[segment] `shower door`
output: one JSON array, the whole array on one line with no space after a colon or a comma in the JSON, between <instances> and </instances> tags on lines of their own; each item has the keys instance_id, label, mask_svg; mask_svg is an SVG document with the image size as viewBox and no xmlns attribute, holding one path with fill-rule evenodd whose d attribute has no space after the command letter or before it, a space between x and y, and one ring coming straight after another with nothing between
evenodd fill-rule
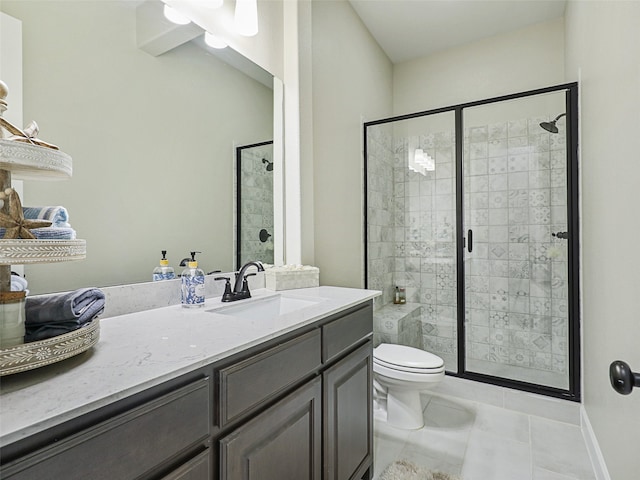
<instances>
[{"instance_id":1,"label":"shower door","mask_svg":"<svg viewBox=\"0 0 640 480\"><path fill-rule=\"evenodd\" d=\"M577 174L577 84L557 86L365 123L366 246L365 255L366 286L384 292L376 301L375 342L399 343L422 348L443 358L447 374L572 400L580 400ZM407 304L401 308L393 305L395 287L406 288ZM414 317L421 319L414 329Z\"/></svg>"},{"instance_id":2,"label":"shower door","mask_svg":"<svg viewBox=\"0 0 640 480\"><path fill-rule=\"evenodd\" d=\"M514 381L560 391L571 391L569 368L571 331L569 324L574 307L570 303L570 240L574 232L570 225L568 153L567 145L569 90L560 90L537 95L471 106L462 110L464 139L463 162L463 226L464 290L465 374L498 377L507 383Z\"/></svg>"}]
</instances>

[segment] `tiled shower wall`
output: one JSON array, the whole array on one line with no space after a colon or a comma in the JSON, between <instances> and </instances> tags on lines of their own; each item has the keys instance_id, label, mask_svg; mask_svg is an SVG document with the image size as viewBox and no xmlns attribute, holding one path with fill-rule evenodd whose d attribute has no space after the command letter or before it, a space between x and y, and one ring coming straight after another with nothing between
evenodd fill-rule
<instances>
[{"instance_id":1,"label":"tiled shower wall","mask_svg":"<svg viewBox=\"0 0 640 480\"><path fill-rule=\"evenodd\" d=\"M514 366L541 371L565 374L567 367L567 286L566 241L551 236L552 232L566 231L566 159L564 134L547 134L537 125L545 119L533 118L469 128L465 133L465 227L474 230L474 252L466 257L467 366L470 370L509 376L508 371L491 371L486 366ZM456 370L456 327L457 323L456 268L455 150L453 132L440 132L420 136L419 143L436 161L436 170L423 175L407 170L408 138L392 139L388 125L368 128L367 159L368 177L369 287L384 291L383 303L391 303L394 285L406 286L407 301L422 304L423 348L445 358L448 370Z\"/></svg>"},{"instance_id":2,"label":"tiled shower wall","mask_svg":"<svg viewBox=\"0 0 640 480\"><path fill-rule=\"evenodd\" d=\"M259 231L264 228L272 235L274 231L273 171L267 171L267 164L262 162L263 157L269 162L273 162L272 145L265 145L242 150L241 167L241 205L239 206L241 213L240 225L241 229L240 245L242 262L253 260L259 260L265 263L273 264L274 254L273 236L265 242L260 242Z\"/></svg>"},{"instance_id":3,"label":"tiled shower wall","mask_svg":"<svg viewBox=\"0 0 640 480\"><path fill-rule=\"evenodd\" d=\"M392 145L391 125L381 125L370 128L367 133L367 198L368 206L367 211L368 247L368 288L384 292L381 297L377 297L374 305L376 309L393 302L395 249L395 238L394 233L395 219L394 184L393 180L394 170L394 159Z\"/></svg>"},{"instance_id":4,"label":"tiled shower wall","mask_svg":"<svg viewBox=\"0 0 640 480\"><path fill-rule=\"evenodd\" d=\"M567 240L553 238L552 233L567 231L566 149L564 133L548 134L538 124L548 118L531 118L470 128L465 133L465 169L469 174L465 180L467 223L474 230L474 250L466 262L466 316L468 323L467 355L470 367L478 360L564 374L567 370L567 297ZM567 375L561 375L565 383L553 385L568 388Z\"/></svg>"},{"instance_id":5,"label":"tiled shower wall","mask_svg":"<svg viewBox=\"0 0 640 480\"><path fill-rule=\"evenodd\" d=\"M455 154L454 131L424 134L417 138L395 140L394 183L396 222L396 235L395 280L399 285L405 285L408 301L422 304L423 348L444 358L447 369L456 371L457 307L456 255ZM436 169L423 175L407 169L409 142L418 141L420 147L435 160Z\"/></svg>"}]
</instances>

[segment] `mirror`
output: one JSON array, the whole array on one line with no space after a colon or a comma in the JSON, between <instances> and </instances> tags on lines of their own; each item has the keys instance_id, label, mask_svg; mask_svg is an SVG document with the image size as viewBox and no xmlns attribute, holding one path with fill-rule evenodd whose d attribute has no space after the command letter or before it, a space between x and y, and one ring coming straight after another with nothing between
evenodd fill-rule
<instances>
[{"instance_id":1,"label":"mirror","mask_svg":"<svg viewBox=\"0 0 640 480\"><path fill-rule=\"evenodd\" d=\"M274 264L274 245L273 241L274 223L274 182L273 141L237 147L236 152L237 191L236 198L237 211L236 230L236 266L237 270L248 261L259 259L265 263Z\"/></svg>"},{"instance_id":2,"label":"mirror","mask_svg":"<svg viewBox=\"0 0 640 480\"><path fill-rule=\"evenodd\" d=\"M87 257L84 261L24 267L31 294L69 290L85 286L106 286L149 281L164 249L171 264L180 274L179 262L192 251L201 251L197 258L205 272L234 270L236 255L234 240L235 147L274 138L273 89L217 58L200 39L182 44L160 56L153 56L136 47L136 9L142 2L122 0L108 2L79 0L51 1L2 0L1 11L23 21L23 105L25 122L36 120L40 127L40 139L56 144L73 158L73 178L61 182L24 181L24 206L61 205L68 209L71 225L87 243Z\"/></svg>"}]
</instances>

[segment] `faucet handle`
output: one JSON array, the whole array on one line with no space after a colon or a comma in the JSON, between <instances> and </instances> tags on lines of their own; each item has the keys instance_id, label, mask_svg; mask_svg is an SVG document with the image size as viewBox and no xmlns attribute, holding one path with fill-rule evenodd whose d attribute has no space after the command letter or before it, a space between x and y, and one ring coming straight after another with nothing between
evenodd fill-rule
<instances>
[{"instance_id":1,"label":"faucet handle","mask_svg":"<svg viewBox=\"0 0 640 480\"><path fill-rule=\"evenodd\" d=\"M250 298L250 294L248 282L248 277L257 275L258 274L254 272L254 273L245 274L243 277L242 289L241 292L244 293L248 294Z\"/></svg>"},{"instance_id":2,"label":"faucet handle","mask_svg":"<svg viewBox=\"0 0 640 480\"><path fill-rule=\"evenodd\" d=\"M225 288L221 301L223 302L227 302L232 301L233 297L233 294L231 290L230 279L229 277L215 277L214 279L215 281L219 281L223 280L227 282L225 284Z\"/></svg>"}]
</instances>

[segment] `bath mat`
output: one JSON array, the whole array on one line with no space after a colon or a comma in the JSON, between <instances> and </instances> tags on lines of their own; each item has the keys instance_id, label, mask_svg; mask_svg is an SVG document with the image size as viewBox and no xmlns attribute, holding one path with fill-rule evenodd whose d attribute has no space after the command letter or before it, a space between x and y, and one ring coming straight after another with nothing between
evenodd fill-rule
<instances>
[{"instance_id":1,"label":"bath mat","mask_svg":"<svg viewBox=\"0 0 640 480\"><path fill-rule=\"evenodd\" d=\"M432 471L425 467L418 466L406 460L400 460L394 462L388 466L378 478L378 480L461 480L457 476L442 472Z\"/></svg>"}]
</instances>

